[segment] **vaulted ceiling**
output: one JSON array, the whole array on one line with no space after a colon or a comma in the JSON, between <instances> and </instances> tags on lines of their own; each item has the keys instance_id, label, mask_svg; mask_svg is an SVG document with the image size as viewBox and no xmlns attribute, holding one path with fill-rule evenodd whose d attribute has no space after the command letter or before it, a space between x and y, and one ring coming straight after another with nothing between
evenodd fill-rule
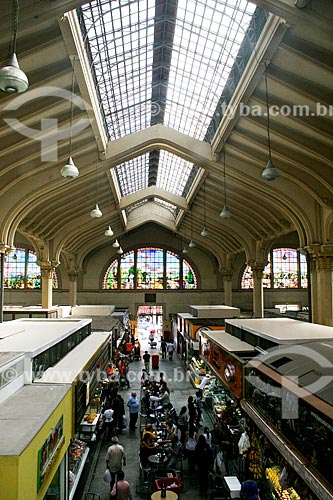
<instances>
[{"instance_id":1,"label":"vaulted ceiling","mask_svg":"<svg viewBox=\"0 0 333 500\"><path fill-rule=\"evenodd\" d=\"M20 4L17 46L18 63L29 79L29 91L13 96L0 91L1 124L0 129L0 240L3 248L12 247L22 234L38 248L46 248L49 260L82 261L86 255L110 243L110 238L104 234L109 225L118 239L150 221L164 226L166 242L171 233L188 240L193 239L198 246L220 257L245 251L248 258L254 258L258 244L297 231L300 246L329 242L332 238L333 176L333 3L323 1L271 0L251 2L266 11L257 42L227 100L225 90L231 87L222 88L213 114L196 106L196 131L209 118L209 127L201 135L186 127L189 117L182 118L177 126L167 119L169 95L176 90L172 80L172 56L177 36L174 32L177 7L177 0L151 2L153 15L150 20L152 42L151 87L147 88L147 75L141 73L137 92L128 97L130 81L137 73L121 68L120 59L115 59L118 79L110 73L112 64L103 65L107 58L100 47L95 48L101 64L96 66L96 57L86 53L88 34L84 39L75 9L87 5L81 1L53 0L40 2L21 0ZM0 48L1 67L7 64L10 48L13 22L12 1L4 0L1 5ZM280 175L275 181L267 181L260 176L268 161L265 68L267 72L270 136L272 160ZM64 179L59 172L68 160L71 125L71 109L73 110L71 154L80 174L74 179ZM112 98L119 90L118 101L127 102L127 121L122 121ZM97 202L104 215L99 218L91 218L90 213ZM143 85L149 98L149 114L142 104ZM226 200L231 219L221 219L220 214ZM178 106L191 90L184 86L177 98ZM127 60L137 50L134 33ZM102 90L96 85L107 78L109 87ZM73 82L75 95L82 97L71 104L71 93ZM151 113L153 103L158 103L159 114ZM200 236L205 224L209 236ZM229 112L222 108L225 101L229 103ZM196 2L202 8L210 2Z\"/></svg>"}]
</instances>

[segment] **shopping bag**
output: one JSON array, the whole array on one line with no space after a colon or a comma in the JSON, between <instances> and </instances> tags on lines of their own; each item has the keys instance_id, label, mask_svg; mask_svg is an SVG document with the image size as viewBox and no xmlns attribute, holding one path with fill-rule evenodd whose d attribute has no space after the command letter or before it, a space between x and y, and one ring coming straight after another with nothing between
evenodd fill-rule
<instances>
[{"instance_id":1,"label":"shopping bag","mask_svg":"<svg viewBox=\"0 0 333 500\"><path fill-rule=\"evenodd\" d=\"M109 469L106 469L103 476L103 481L110 483L111 481L111 474Z\"/></svg>"},{"instance_id":2,"label":"shopping bag","mask_svg":"<svg viewBox=\"0 0 333 500\"><path fill-rule=\"evenodd\" d=\"M125 415L123 415L122 420L122 427L123 429L127 428L127 416Z\"/></svg>"}]
</instances>

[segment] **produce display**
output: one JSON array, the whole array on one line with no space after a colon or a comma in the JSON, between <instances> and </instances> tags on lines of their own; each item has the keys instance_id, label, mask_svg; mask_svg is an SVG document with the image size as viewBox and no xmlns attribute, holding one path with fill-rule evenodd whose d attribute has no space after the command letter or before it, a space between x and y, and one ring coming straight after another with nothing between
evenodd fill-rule
<instances>
[{"instance_id":1,"label":"produce display","mask_svg":"<svg viewBox=\"0 0 333 500\"><path fill-rule=\"evenodd\" d=\"M267 478L270 482L274 489L279 499L284 500L301 500L300 496L296 492L293 488L283 489L280 484L279 480L281 473L281 469L278 465L274 467L266 469L266 474Z\"/></svg>"}]
</instances>

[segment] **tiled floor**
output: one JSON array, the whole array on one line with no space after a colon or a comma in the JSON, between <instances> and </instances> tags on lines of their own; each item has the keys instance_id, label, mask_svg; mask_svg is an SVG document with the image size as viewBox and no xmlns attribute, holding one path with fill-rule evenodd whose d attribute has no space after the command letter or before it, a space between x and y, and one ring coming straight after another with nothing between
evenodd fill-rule
<instances>
[{"instance_id":1,"label":"tiled floor","mask_svg":"<svg viewBox=\"0 0 333 500\"><path fill-rule=\"evenodd\" d=\"M104 440L100 440L92 445L91 453L80 484L74 496L74 500L86 500L85 496L86 492L94 492L100 495L101 500L109 500L109 485L102 480L105 469L105 456L110 443ZM182 406L187 404L188 395L195 395L195 391L175 352L172 360L160 360L159 370L151 370L151 374L156 373L156 379L159 379L159 372L163 372L171 391L171 401L178 412ZM124 447L127 457L127 464L124 468L125 474L125 479L129 481L134 499L150 498L150 494L139 494L139 438L140 428L135 431L124 430L119 436L119 441ZM203 498L199 496L197 475L188 471L187 460L183 461L183 471L184 487L179 496L181 500L189 499L194 500ZM131 388L122 390L121 393L126 403L133 389L140 393L140 379L144 362L141 360L130 363L130 372ZM149 349L147 339L141 339L141 345L144 351L146 348L151 355L159 353L159 344L156 349ZM207 424L212 429L212 423L205 411L203 425Z\"/></svg>"}]
</instances>

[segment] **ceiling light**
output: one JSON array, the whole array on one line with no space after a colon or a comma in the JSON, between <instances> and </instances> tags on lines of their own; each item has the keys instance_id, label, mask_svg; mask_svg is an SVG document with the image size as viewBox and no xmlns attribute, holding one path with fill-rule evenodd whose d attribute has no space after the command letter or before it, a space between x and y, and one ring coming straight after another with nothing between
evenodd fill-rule
<instances>
[{"instance_id":1,"label":"ceiling light","mask_svg":"<svg viewBox=\"0 0 333 500\"><path fill-rule=\"evenodd\" d=\"M16 46L17 36L18 22L19 4L18 0L14 0L14 27L13 31L12 54L8 62L8 65L0 69L0 89L5 92L10 94L19 93L26 91L29 85L28 79L24 72L20 69L18 63L16 53Z\"/></svg>"},{"instance_id":2,"label":"ceiling light","mask_svg":"<svg viewBox=\"0 0 333 500\"><path fill-rule=\"evenodd\" d=\"M190 241L188 246L191 248L197 247L196 246L195 242L191 239L191 241Z\"/></svg>"},{"instance_id":3,"label":"ceiling light","mask_svg":"<svg viewBox=\"0 0 333 500\"><path fill-rule=\"evenodd\" d=\"M226 205L225 204L222 210L219 215L220 215L220 218L225 219L230 219L231 215L229 210L228 209Z\"/></svg>"},{"instance_id":4,"label":"ceiling light","mask_svg":"<svg viewBox=\"0 0 333 500\"><path fill-rule=\"evenodd\" d=\"M69 157L67 161L67 163L61 170L61 175L65 178L74 178L78 176L79 175L79 171L77 167L75 165L73 161L72 157Z\"/></svg>"},{"instance_id":5,"label":"ceiling light","mask_svg":"<svg viewBox=\"0 0 333 500\"><path fill-rule=\"evenodd\" d=\"M121 247L119 247L117 251L118 254L123 254L123 251Z\"/></svg>"},{"instance_id":6,"label":"ceiling light","mask_svg":"<svg viewBox=\"0 0 333 500\"><path fill-rule=\"evenodd\" d=\"M100 209L99 208L98 204L96 204L94 209L90 212L90 216L93 218L100 218L102 215L102 213Z\"/></svg>"},{"instance_id":7,"label":"ceiling light","mask_svg":"<svg viewBox=\"0 0 333 500\"><path fill-rule=\"evenodd\" d=\"M119 248L120 246L120 245L117 239L116 239L112 246L115 248Z\"/></svg>"},{"instance_id":8,"label":"ceiling light","mask_svg":"<svg viewBox=\"0 0 333 500\"><path fill-rule=\"evenodd\" d=\"M206 237L210 234L209 233L206 227L207 226L204 226L201 232L201 236Z\"/></svg>"},{"instance_id":9,"label":"ceiling light","mask_svg":"<svg viewBox=\"0 0 333 500\"><path fill-rule=\"evenodd\" d=\"M75 165L72 158L72 138L73 116L73 104L74 88L75 78L74 69L75 59L73 59L72 72L71 96L70 117L70 123L69 146L69 156L66 164L60 171L61 175L65 178L73 178L78 177L79 173L78 169Z\"/></svg>"},{"instance_id":10,"label":"ceiling light","mask_svg":"<svg viewBox=\"0 0 333 500\"><path fill-rule=\"evenodd\" d=\"M114 234L110 226L109 225L107 229L104 234L104 235L110 237L114 235Z\"/></svg>"},{"instance_id":11,"label":"ceiling light","mask_svg":"<svg viewBox=\"0 0 333 500\"><path fill-rule=\"evenodd\" d=\"M185 246L182 251L183 254L184 252L184 254L188 253L188 250L186 246Z\"/></svg>"},{"instance_id":12,"label":"ceiling light","mask_svg":"<svg viewBox=\"0 0 333 500\"><path fill-rule=\"evenodd\" d=\"M270 128L270 115L268 97L268 93L267 70L267 63L265 63L265 73L264 71L265 77L266 99L266 103L267 125L268 148L269 159L266 166L261 175L263 179L270 181L274 180L281 175L280 174L273 164L272 159L271 151Z\"/></svg>"}]
</instances>

